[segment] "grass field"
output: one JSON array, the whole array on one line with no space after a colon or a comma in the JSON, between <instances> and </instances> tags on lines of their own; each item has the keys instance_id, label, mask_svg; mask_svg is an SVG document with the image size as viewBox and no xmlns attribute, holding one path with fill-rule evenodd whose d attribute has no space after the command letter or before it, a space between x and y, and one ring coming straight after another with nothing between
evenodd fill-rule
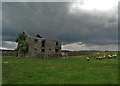
<instances>
[{"instance_id":1,"label":"grass field","mask_svg":"<svg viewBox=\"0 0 120 86\"><path fill-rule=\"evenodd\" d=\"M86 60L86 56L70 56L66 58L55 58L49 59L31 58L23 58L19 59L15 57L5 56L7 57L3 57L2 62L2 68L3 66L2 72L3 80L3 84L118 84L118 58L114 58L110 59L106 58L102 60L96 60L95 58L91 58L90 61L88 61Z\"/></svg>"}]
</instances>

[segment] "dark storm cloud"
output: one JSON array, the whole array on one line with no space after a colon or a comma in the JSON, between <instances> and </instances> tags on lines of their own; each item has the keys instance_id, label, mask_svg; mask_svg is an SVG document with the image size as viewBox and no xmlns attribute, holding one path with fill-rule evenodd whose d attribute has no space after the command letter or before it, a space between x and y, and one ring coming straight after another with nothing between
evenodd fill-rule
<instances>
[{"instance_id":1,"label":"dark storm cloud","mask_svg":"<svg viewBox=\"0 0 120 86\"><path fill-rule=\"evenodd\" d=\"M99 12L93 13L95 12L91 13L82 11L80 11L80 13L71 15L71 17L67 20L70 21L69 23L67 26L69 29L68 33L67 31L63 36L62 34L63 39L65 39L65 40L70 37L70 39L72 38L77 41L78 40L80 40L86 42L100 43L117 42L118 36L117 38L118 34L117 21L116 14L114 13L107 12L105 13ZM66 34L68 35L66 36L68 37L64 38ZM72 28L69 27L73 26L72 27ZM115 12L117 13L117 11ZM71 21L69 20L73 20Z\"/></svg>"},{"instance_id":2,"label":"dark storm cloud","mask_svg":"<svg viewBox=\"0 0 120 86\"><path fill-rule=\"evenodd\" d=\"M34 34L40 33L42 35L53 37L61 33L61 27L63 27L64 21L63 17L61 16L64 16L66 14L67 10L66 5L68 4L62 3L63 4L57 3L49 3L45 2L47 3L3 3L3 38L4 36L4 35L13 34L12 31L16 32L15 34L17 35L20 32L24 31L24 30L31 34L32 35L36 35ZM8 33L5 31L10 30L11 32ZM14 34L13 37L15 36Z\"/></svg>"},{"instance_id":3,"label":"dark storm cloud","mask_svg":"<svg viewBox=\"0 0 120 86\"><path fill-rule=\"evenodd\" d=\"M118 37L117 17L117 7L110 11L103 11L105 12L97 11L89 11L79 10L75 10L76 12L77 13L73 14L69 12L70 6L71 3L59 2L47 2L43 3L43 2L32 3L28 2L15 3L4 2L3 5L2 9L3 17L2 15L3 21L3 40L14 40L18 33L25 31L29 33L30 35L34 36L38 33L47 38L52 38L60 40L64 42L76 42L81 41L87 43L106 44L111 43L117 43Z\"/></svg>"}]
</instances>

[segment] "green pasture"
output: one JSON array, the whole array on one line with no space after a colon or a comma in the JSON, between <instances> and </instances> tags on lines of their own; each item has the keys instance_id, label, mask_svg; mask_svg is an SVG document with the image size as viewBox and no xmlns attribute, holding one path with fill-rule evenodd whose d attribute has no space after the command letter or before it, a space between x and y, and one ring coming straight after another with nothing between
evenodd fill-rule
<instances>
[{"instance_id":1,"label":"green pasture","mask_svg":"<svg viewBox=\"0 0 120 86\"><path fill-rule=\"evenodd\" d=\"M18 59L17 57L9 56L3 56L2 59L2 83L5 84L118 84L118 57L110 59L106 58L105 58L101 60L96 60L95 58L91 57L89 62L86 59L87 55L82 55L84 56L72 56L56 58L47 59L35 58L31 57L23 58Z\"/></svg>"}]
</instances>

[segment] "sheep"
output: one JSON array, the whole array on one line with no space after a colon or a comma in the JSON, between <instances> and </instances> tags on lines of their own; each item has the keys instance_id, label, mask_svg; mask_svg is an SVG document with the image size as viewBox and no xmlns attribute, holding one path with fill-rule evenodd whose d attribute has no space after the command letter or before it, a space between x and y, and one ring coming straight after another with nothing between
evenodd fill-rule
<instances>
[{"instance_id":1,"label":"sheep","mask_svg":"<svg viewBox=\"0 0 120 86\"><path fill-rule=\"evenodd\" d=\"M118 56L115 54L111 56L114 57L114 58Z\"/></svg>"},{"instance_id":2,"label":"sheep","mask_svg":"<svg viewBox=\"0 0 120 86\"><path fill-rule=\"evenodd\" d=\"M87 57L87 61L91 60L90 59L90 57Z\"/></svg>"},{"instance_id":3,"label":"sheep","mask_svg":"<svg viewBox=\"0 0 120 86\"><path fill-rule=\"evenodd\" d=\"M113 57L112 56L110 53L108 56L109 59Z\"/></svg>"}]
</instances>

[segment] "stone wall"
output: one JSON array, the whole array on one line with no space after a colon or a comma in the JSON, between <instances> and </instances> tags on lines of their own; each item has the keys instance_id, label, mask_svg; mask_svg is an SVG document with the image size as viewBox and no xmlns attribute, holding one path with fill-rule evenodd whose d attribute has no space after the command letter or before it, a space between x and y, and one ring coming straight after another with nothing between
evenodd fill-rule
<instances>
[{"instance_id":1,"label":"stone wall","mask_svg":"<svg viewBox=\"0 0 120 86\"><path fill-rule=\"evenodd\" d=\"M91 55L93 53L102 52L104 51L70 51L62 50L61 52L67 55L68 56L73 56L86 55Z\"/></svg>"},{"instance_id":2,"label":"stone wall","mask_svg":"<svg viewBox=\"0 0 120 86\"><path fill-rule=\"evenodd\" d=\"M17 51L13 50L2 50L2 56L17 56L18 55Z\"/></svg>"}]
</instances>

